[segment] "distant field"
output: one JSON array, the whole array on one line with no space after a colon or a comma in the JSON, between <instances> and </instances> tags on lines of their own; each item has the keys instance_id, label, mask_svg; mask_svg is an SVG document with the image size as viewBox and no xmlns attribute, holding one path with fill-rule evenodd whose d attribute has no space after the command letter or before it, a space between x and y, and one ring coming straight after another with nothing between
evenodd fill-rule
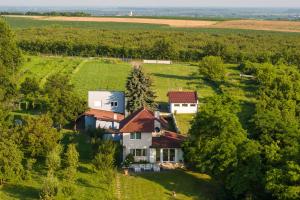
<instances>
[{"instance_id":1,"label":"distant field","mask_svg":"<svg viewBox=\"0 0 300 200\"><path fill-rule=\"evenodd\" d=\"M107 29L105 28L122 29L126 28L149 29L156 29L179 30L190 29L188 30L197 29L222 29L245 30L253 30L285 32L291 32L300 33L300 22L298 21L253 20L231 20L217 21L201 20L179 19L170 19L166 18L162 19L156 18L135 18L123 17L125 18L117 17L60 17L38 16L6 16L7 21L14 27L18 28L35 27L40 27L52 25L79 28L100 28Z\"/></svg>"},{"instance_id":2,"label":"distant field","mask_svg":"<svg viewBox=\"0 0 300 200\"><path fill-rule=\"evenodd\" d=\"M26 18L38 20L53 21L70 21L91 22L107 22L128 23L135 23L150 24L167 25L173 27L198 27L209 26L217 23L215 21L201 20L193 20L173 19L169 19L147 18L124 18L118 17L120 18L114 17L73 17L53 16L8 16L11 17Z\"/></svg>"},{"instance_id":3,"label":"distant field","mask_svg":"<svg viewBox=\"0 0 300 200\"><path fill-rule=\"evenodd\" d=\"M70 75L71 81L74 85L76 91L81 98L87 99L87 94L89 90L119 90L124 91L125 87L126 79L131 69L131 64L119 61L117 59L85 58L78 57L28 56L24 64L21 68L19 75L20 83L27 77L37 77L42 87L49 75L56 73L64 73ZM206 98L220 92L214 85L204 80L201 76L197 75L198 70L197 66L186 64L160 65L149 64L143 65L144 71L152 77L155 92L157 96L156 101L160 103L165 109L167 104L167 92L171 90L196 90L200 99L201 104L205 102ZM222 87L222 91L235 97L246 105L244 106L250 111L249 103L255 101L254 94L255 86L248 80L242 80L239 75L239 71L236 65L227 65L227 83ZM190 122L194 115L177 115L179 125L182 133L186 133L190 126ZM243 114L242 119L247 119L247 112Z\"/></svg>"}]
</instances>

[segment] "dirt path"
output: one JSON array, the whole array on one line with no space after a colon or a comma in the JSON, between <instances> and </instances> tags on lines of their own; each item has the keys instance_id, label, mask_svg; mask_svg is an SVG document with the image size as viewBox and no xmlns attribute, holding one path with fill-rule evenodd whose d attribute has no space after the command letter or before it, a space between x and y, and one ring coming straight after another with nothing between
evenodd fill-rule
<instances>
[{"instance_id":1,"label":"dirt path","mask_svg":"<svg viewBox=\"0 0 300 200\"><path fill-rule=\"evenodd\" d=\"M116 175L116 194L117 200L121 200L121 186L120 179L120 175L118 172Z\"/></svg>"}]
</instances>

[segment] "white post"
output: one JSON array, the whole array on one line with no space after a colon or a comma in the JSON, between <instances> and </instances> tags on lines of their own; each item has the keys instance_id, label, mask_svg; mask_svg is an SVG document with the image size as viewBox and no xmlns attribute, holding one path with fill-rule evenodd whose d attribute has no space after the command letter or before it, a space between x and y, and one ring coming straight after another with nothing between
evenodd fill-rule
<instances>
[{"instance_id":1,"label":"white post","mask_svg":"<svg viewBox=\"0 0 300 200\"><path fill-rule=\"evenodd\" d=\"M160 162L163 163L163 149L161 147L160 152Z\"/></svg>"}]
</instances>

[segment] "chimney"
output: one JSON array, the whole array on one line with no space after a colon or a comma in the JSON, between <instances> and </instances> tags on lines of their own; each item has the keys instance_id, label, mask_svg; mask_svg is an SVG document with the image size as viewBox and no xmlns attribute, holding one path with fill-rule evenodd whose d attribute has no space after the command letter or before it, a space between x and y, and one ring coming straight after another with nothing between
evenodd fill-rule
<instances>
[{"instance_id":1,"label":"chimney","mask_svg":"<svg viewBox=\"0 0 300 200\"><path fill-rule=\"evenodd\" d=\"M160 119L160 112L159 111L155 111L154 114L156 119Z\"/></svg>"}]
</instances>

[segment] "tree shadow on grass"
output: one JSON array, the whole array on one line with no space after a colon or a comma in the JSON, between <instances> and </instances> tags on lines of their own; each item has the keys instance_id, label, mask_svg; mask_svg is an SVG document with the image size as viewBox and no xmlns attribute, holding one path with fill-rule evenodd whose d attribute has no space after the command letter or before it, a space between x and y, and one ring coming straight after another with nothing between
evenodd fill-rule
<instances>
[{"instance_id":1,"label":"tree shadow on grass","mask_svg":"<svg viewBox=\"0 0 300 200\"><path fill-rule=\"evenodd\" d=\"M175 191L177 195L181 194L195 199L203 200L208 199L206 200L216 199L217 195L219 195L217 191L221 191L221 187L217 183L213 181L206 175L196 174L181 170L169 170L171 171L156 172L137 174L135 175L154 182L159 184L169 191L168 194L170 196L172 195L172 191Z\"/></svg>"},{"instance_id":2,"label":"tree shadow on grass","mask_svg":"<svg viewBox=\"0 0 300 200\"><path fill-rule=\"evenodd\" d=\"M187 76L183 76L171 74L154 73L153 73L152 74L152 75L157 77L170 79L185 80L190 80L194 77Z\"/></svg>"},{"instance_id":3,"label":"tree shadow on grass","mask_svg":"<svg viewBox=\"0 0 300 200\"><path fill-rule=\"evenodd\" d=\"M200 89L204 87L202 86L206 86L211 87L216 94L220 94L219 84L204 78L204 77L200 75L197 73L194 72L190 74L190 79L187 83L188 86L192 88L193 87L199 90Z\"/></svg>"},{"instance_id":4,"label":"tree shadow on grass","mask_svg":"<svg viewBox=\"0 0 300 200\"><path fill-rule=\"evenodd\" d=\"M78 178L76 182L77 182L77 184L82 186L92 188L99 189L105 191L107 191L107 188L102 187L98 186L96 186L92 184L87 180L83 178Z\"/></svg>"},{"instance_id":5,"label":"tree shadow on grass","mask_svg":"<svg viewBox=\"0 0 300 200\"><path fill-rule=\"evenodd\" d=\"M29 186L19 185L14 184L10 185L7 185L3 186L2 191L8 196L13 198L25 200L38 199L39 197L39 193L40 191L36 188Z\"/></svg>"}]
</instances>

